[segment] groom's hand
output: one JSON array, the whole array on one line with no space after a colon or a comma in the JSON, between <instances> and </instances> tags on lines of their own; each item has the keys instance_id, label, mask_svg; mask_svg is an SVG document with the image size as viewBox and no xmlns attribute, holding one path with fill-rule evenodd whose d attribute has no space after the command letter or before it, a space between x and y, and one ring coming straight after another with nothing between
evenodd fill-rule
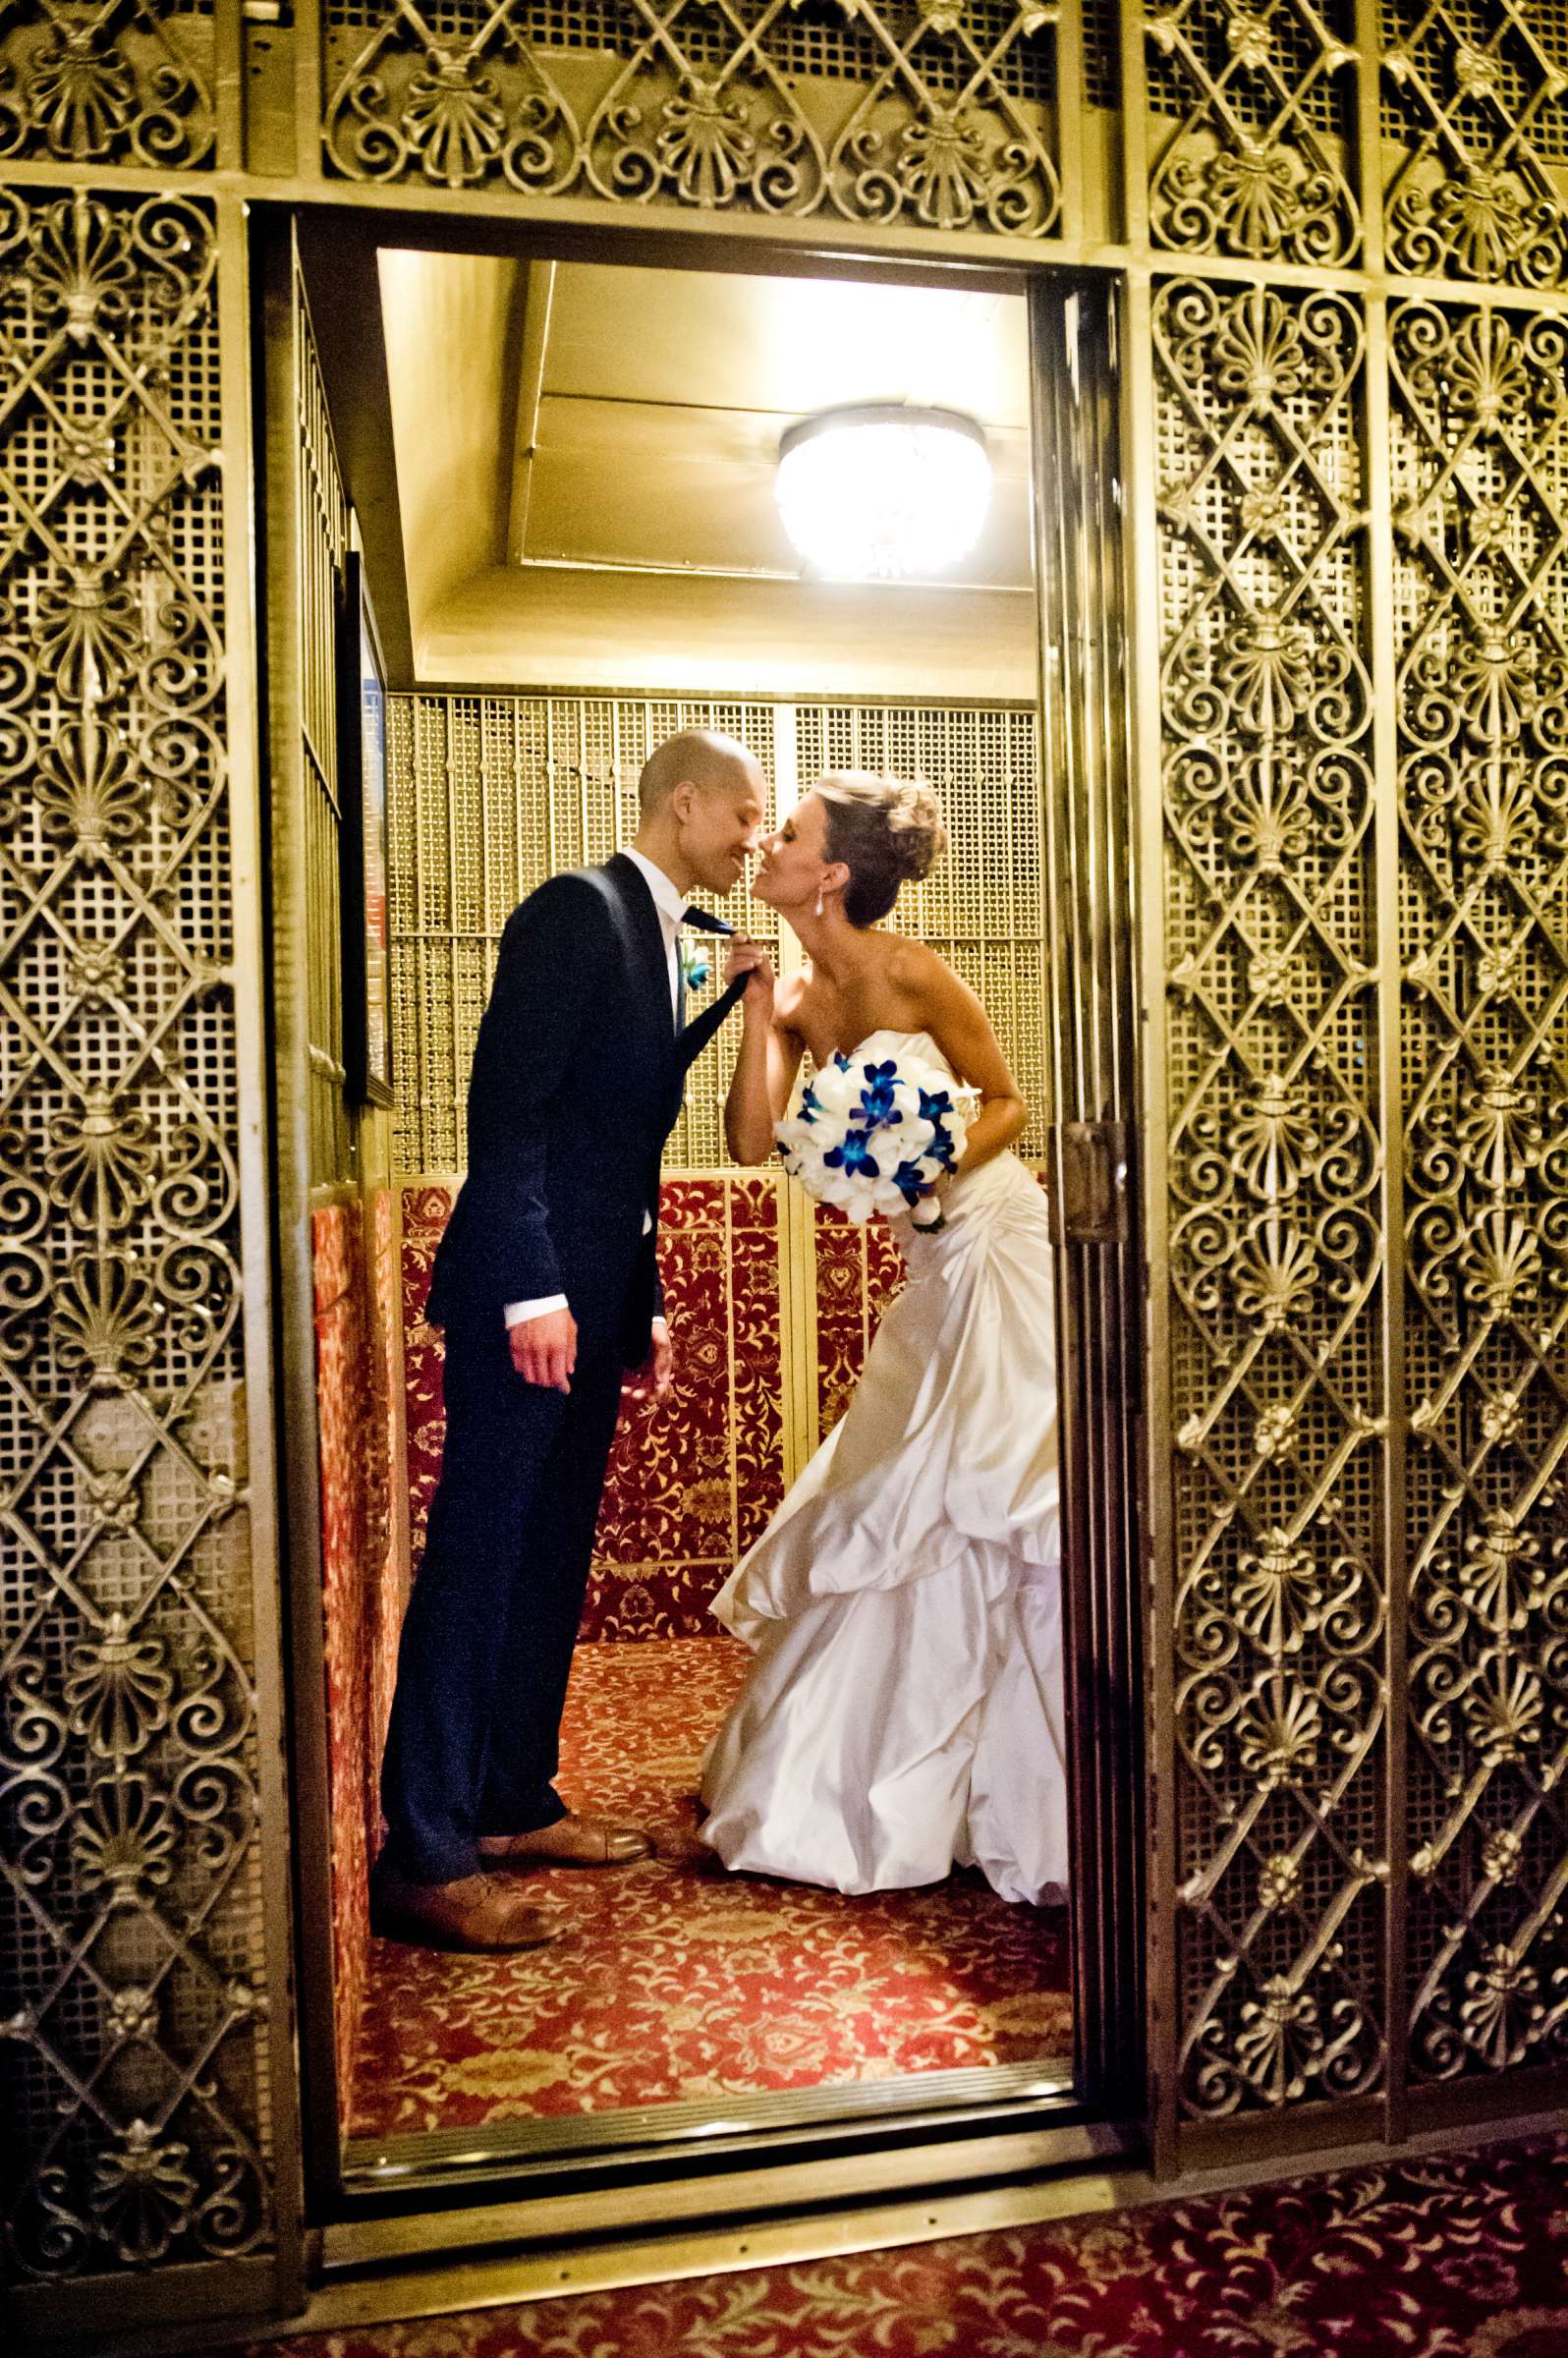
<instances>
[{"instance_id":1,"label":"groom's hand","mask_svg":"<svg viewBox=\"0 0 1568 2358\"><path fill-rule=\"evenodd\" d=\"M637 1371L629 1387L631 1398L641 1400L650 1392L659 1397L668 1391L673 1380L673 1350L667 1321L659 1317L652 1323L649 1354L643 1367Z\"/></svg>"},{"instance_id":2,"label":"groom's hand","mask_svg":"<svg viewBox=\"0 0 1568 2358\"><path fill-rule=\"evenodd\" d=\"M569 1308L561 1308L519 1322L508 1330L514 1370L528 1382L569 1393L577 1353L577 1326Z\"/></svg>"}]
</instances>

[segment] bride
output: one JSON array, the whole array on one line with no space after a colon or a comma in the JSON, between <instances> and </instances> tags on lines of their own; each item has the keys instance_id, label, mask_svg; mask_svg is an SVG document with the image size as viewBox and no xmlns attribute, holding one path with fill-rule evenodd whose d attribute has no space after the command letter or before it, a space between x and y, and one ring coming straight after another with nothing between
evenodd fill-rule
<instances>
[{"instance_id":1,"label":"bride","mask_svg":"<svg viewBox=\"0 0 1568 2358\"><path fill-rule=\"evenodd\" d=\"M980 1095L957 1172L941 1182L943 1226L923 1234L903 1214L892 1223L908 1267L907 1283L882 1319L850 1407L714 1601L715 1615L756 1651L756 1666L704 1763L702 1837L729 1866L859 1892L926 1884L974 1863L1008 1900L1061 1899L1067 1877L1053 1295L1045 1197L1010 1149L1028 1117L980 1001L928 946L879 929L903 883L923 878L946 845L939 809L929 789L849 771L823 776L766 845L753 890L786 919L811 959L807 973L778 982L756 944L735 944L730 974L748 973L742 1045L726 1106L727 1143L742 1163L766 1161L806 1054L819 1071L838 1052L882 1060L917 1042Z\"/></svg>"}]
</instances>

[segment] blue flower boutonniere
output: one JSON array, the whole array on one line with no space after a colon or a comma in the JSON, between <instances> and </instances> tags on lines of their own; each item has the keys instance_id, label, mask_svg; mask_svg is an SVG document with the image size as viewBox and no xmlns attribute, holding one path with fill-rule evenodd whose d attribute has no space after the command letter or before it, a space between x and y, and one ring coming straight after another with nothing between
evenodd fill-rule
<instances>
[{"instance_id":1,"label":"blue flower boutonniere","mask_svg":"<svg viewBox=\"0 0 1568 2358\"><path fill-rule=\"evenodd\" d=\"M677 946L682 979L688 991L700 990L709 982L713 971L711 955L707 942L700 937L691 937L683 933L678 937Z\"/></svg>"}]
</instances>

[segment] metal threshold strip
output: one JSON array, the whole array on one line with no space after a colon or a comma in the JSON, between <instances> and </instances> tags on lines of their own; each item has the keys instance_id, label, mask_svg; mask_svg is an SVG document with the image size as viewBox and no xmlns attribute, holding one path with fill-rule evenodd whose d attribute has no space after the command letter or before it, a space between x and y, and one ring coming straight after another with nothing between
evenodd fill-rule
<instances>
[{"instance_id":1,"label":"metal threshold strip","mask_svg":"<svg viewBox=\"0 0 1568 2358\"><path fill-rule=\"evenodd\" d=\"M443 2263L465 2254L534 2251L560 2258L608 2238L747 2232L761 2221L825 2216L924 2194L931 2202L958 2188L1001 2187L1138 2165L1142 2132L1092 2116L1068 2091L1015 2092L1000 2101L906 2108L771 2129L756 2121L697 2149L671 2142L541 2159L453 2142L449 2154L408 2152L409 2170L396 2178L346 2171L345 2191L358 2213L322 2226L315 2255L319 2282L346 2282L363 2274Z\"/></svg>"},{"instance_id":2,"label":"metal threshold strip","mask_svg":"<svg viewBox=\"0 0 1568 2358\"><path fill-rule=\"evenodd\" d=\"M858 2132L884 2136L892 2129L952 2128L958 2120L982 2120L1046 2106L1078 2109L1069 2055L1036 2062L903 2075L872 2083L845 2082L813 2090L767 2092L625 2108L611 2112L485 2124L480 2129L418 2132L396 2138L349 2139L344 2150L343 2186L351 2197L459 2183L474 2172L589 2168L641 2157L775 2148Z\"/></svg>"},{"instance_id":3,"label":"metal threshold strip","mask_svg":"<svg viewBox=\"0 0 1568 2358\"><path fill-rule=\"evenodd\" d=\"M322 2332L387 2320L419 2318L772 2266L1029 2225L1148 2201L1153 2185L1134 2155L1101 2128L1093 2145L1087 2133L1061 2132L1029 2162L982 2179L961 2172L941 2186L890 2175L788 2204L755 2172L727 2220L677 2207L658 2213L629 2208L614 2231L589 2238L546 2240L510 2206L448 2216L449 2238L443 2246L425 2240L435 2218L419 2218L420 2239L362 2250L358 2274L329 2248L306 2313L289 2330Z\"/></svg>"}]
</instances>

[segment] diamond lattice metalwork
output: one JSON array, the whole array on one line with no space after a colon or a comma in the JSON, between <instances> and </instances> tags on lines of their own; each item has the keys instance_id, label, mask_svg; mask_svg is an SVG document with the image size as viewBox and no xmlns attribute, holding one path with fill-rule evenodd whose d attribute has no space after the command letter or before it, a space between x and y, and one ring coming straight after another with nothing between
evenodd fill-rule
<instances>
[{"instance_id":1,"label":"diamond lattice metalwork","mask_svg":"<svg viewBox=\"0 0 1568 2358\"><path fill-rule=\"evenodd\" d=\"M1417 2077L1451 2076L1559 2058L1568 2048L1568 329L1560 318L1421 303L1400 307L1391 323L1401 763L1408 1389L1412 1432L1407 1479L1411 1611L1409 1769L1411 2061Z\"/></svg>"},{"instance_id":2,"label":"diamond lattice metalwork","mask_svg":"<svg viewBox=\"0 0 1568 2358\"><path fill-rule=\"evenodd\" d=\"M0 1776L6 1834L0 1881L14 2125L9 2239L17 2267L38 2274L242 2253L262 2237L268 2213L255 1850L255 1740L238 1252L237 1082L224 669L226 597L214 227L207 210L178 197L104 199L77 193L0 197L0 334L8 379L0 424L0 581L8 650L0 662L0 1036L5 1244L0 1249L0 1510L9 1568L0 1637Z\"/></svg>"},{"instance_id":3,"label":"diamond lattice metalwork","mask_svg":"<svg viewBox=\"0 0 1568 2358\"><path fill-rule=\"evenodd\" d=\"M1342 264L1354 258L1360 242L1359 210L1345 167L1355 99L1350 0L1316 6L1302 0L1146 0L1148 93L1150 229L1156 244L1188 252L1315 264Z\"/></svg>"},{"instance_id":4,"label":"diamond lattice metalwork","mask_svg":"<svg viewBox=\"0 0 1568 2358\"><path fill-rule=\"evenodd\" d=\"M1383 2073L1381 1891L1387 1851L1381 1793L1385 1606L1378 1525L1385 1406L1380 1327L1382 1145L1376 1100L1370 686L1363 658L1363 472L1354 402L1364 344L1357 307L1333 294L1181 283L1160 289L1155 313L1162 543L1171 1301L1177 1669L1180 2100L1190 2114L1221 2114L1371 2090Z\"/></svg>"},{"instance_id":5,"label":"diamond lattice metalwork","mask_svg":"<svg viewBox=\"0 0 1568 2358\"><path fill-rule=\"evenodd\" d=\"M1560 0L1382 0L1384 131L1396 162L1384 192L1387 251L1394 267L1414 273L1544 288L1561 286L1568 267L1568 15Z\"/></svg>"}]
</instances>

